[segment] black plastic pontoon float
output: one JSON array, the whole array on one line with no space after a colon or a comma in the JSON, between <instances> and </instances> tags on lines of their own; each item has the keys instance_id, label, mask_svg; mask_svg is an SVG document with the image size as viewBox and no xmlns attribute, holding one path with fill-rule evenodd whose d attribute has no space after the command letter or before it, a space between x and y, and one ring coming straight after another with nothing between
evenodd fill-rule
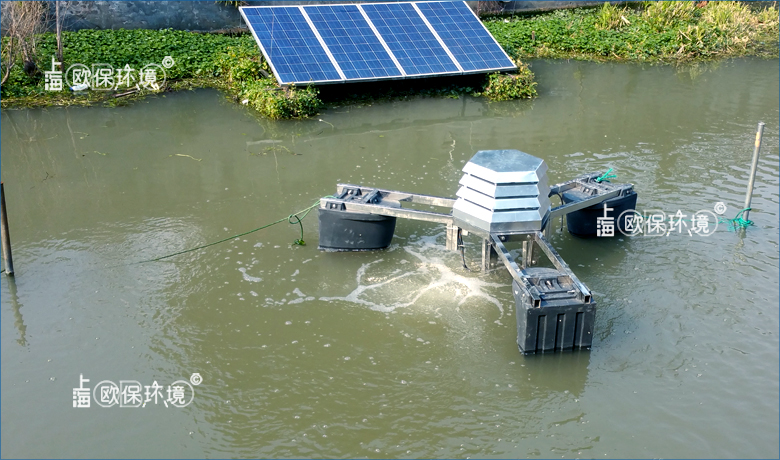
<instances>
[{"instance_id":1,"label":"black plastic pontoon float","mask_svg":"<svg viewBox=\"0 0 780 460\"><path fill-rule=\"evenodd\" d=\"M511 273L517 320L517 343L521 352L530 353L574 349L590 349L592 342L596 304L589 289L580 281L547 240L553 219L567 215L569 232L581 236L596 236L597 217L604 217L605 207L612 208L606 216L615 218L615 229L626 229L618 218L622 212L635 209L637 197L632 184L615 184L600 180L599 173L586 174L560 184L548 186L547 167L543 160L517 150L478 151L465 166L456 199L431 196L338 183L335 197L322 198L319 210L319 249L327 251L356 251L386 248L391 243L397 217L444 224L446 228L446 249L462 251L461 236L471 233L482 238L482 270L488 270L497 256ZM549 259L554 268L531 267L535 246ZM402 203L414 203L452 209L447 213L402 208ZM522 241L521 266L517 264L504 243L512 241ZM553 194L559 196L563 204L552 209L550 198Z\"/></svg>"}]
</instances>

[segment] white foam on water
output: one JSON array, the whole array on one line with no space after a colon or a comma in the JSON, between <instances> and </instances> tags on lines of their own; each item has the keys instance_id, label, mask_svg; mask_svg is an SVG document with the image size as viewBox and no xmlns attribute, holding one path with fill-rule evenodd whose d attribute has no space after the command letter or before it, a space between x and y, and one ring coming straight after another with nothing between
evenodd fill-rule
<instances>
[{"instance_id":1,"label":"white foam on water","mask_svg":"<svg viewBox=\"0 0 780 460\"><path fill-rule=\"evenodd\" d=\"M403 270L391 266L389 271L382 258L362 265L357 271L355 278L358 286L345 296L331 297L320 297L324 301L344 301L368 307L373 310L388 313L400 308L415 306L424 306L428 308L436 308L442 302L459 306L464 304L468 299L479 298L496 305L502 318L504 310L500 301L488 292L488 288L506 287L506 284L492 283L482 280L477 273L460 272L460 262L454 253L445 250L443 245L439 240L444 234L440 233L435 235L410 237L403 250L418 260L404 264Z\"/></svg>"},{"instance_id":2,"label":"white foam on water","mask_svg":"<svg viewBox=\"0 0 780 460\"><path fill-rule=\"evenodd\" d=\"M294 294L299 295L297 299L290 300L287 304L298 304L302 303L306 301L310 301L315 300L315 297L311 296L306 296L300 289L296 287L293 291L292 294Z\"/></svg>"},{"instance_id":3,"label":"white foam on water","mask_svg":"<svg viewBox=\"0 0 780 460\"><path fill-rule=\"evenodd\" d=\"M244 281L245 280L251 282L261 282L262 278L252 276L247 274L246 271L247 271L246 267L239 267L238 270L242 273Z\"/></svg>"}]
</instances>

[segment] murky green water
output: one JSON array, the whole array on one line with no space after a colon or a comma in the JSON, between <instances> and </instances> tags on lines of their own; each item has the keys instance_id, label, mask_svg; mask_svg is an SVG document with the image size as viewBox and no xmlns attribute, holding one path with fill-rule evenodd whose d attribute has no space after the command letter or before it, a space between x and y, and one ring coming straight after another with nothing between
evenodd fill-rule
<instances>
[{"instance_id":1,"label":"murky green water","mask_svg":"<svg viewBox=\"0 0 780 460\"><path fill-rule=\"evenodd\" d=\"M2 278L2 456L7 457L579 457L774 457L778 455L778 61L736 60L697 75L671 68L568 62L534 62L540 93L538 100L492 104L473 99L426 99L329 110L313 121L260 122L213 91L172 94L126 107L2 112L2 178L5 183L17 275L14 282ZM445 251L442 226L400 220L390 250L367 253L319 253L315 213L304 220L305 247L293 246L298 229L285 223L203 250L155 263L126 265L248 231L308 206L343 182L454 197L463 164L479 149L516 148L545 159L553 183L583 172L615 168L619 180L635 183L641 208L690 214L724 201L730 218L742 207L757 121L767 123L751 218L756 224L743 238L721 226L714 235L582 240L557 230L551 242L599 301L593 351L523 357L517 351L509 274L502 268L487 274L462 271L458 254ZM166 386L197 371L203 378L190 405L182 409L149 403L143 408L73 408L73 396L81 374L91 382L129 380ZM469 265L478 264L477 241L467 240Z\"/></svg>"}]
</instances>

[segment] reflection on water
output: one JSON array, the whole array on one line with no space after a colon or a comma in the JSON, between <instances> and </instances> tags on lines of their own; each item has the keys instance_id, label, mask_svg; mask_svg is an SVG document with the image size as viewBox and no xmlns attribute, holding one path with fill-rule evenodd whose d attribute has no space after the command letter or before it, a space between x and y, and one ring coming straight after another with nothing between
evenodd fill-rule
<instances>
[{"instance_id":1,"label":"reflection on water","mask_svg":"<svg viewBox=\"0 0 780 460\"><path fill-rule=\"evenodd\" d=\"M26 328L21 311L22 306L17 295L17 290L14 278L6 276L8 287L8 294L7 301L9 301L13 309L14 323L19 333L19 337L16 342L23 347L27 345L26 334Z\"/></svg>"},{"instance_id":2,"label":"reflection on water","mask_svg":"<svg viewBox=\"0 0 780 460\"><path fill-rule=\"evenodd\" d=\"M2 456L229 457L765 457L777 454L778 409L778 73L776 61L738 60L683 74L669 67L534 61L541 96L535 100L491 104L479 99L418 99L328 110L311 120L276 122L258 120L212 91L170 94L122 108L61 109L2 111L2 165L16 260L17 280L2 284ZM556 229L551 243L596 297L598 305L593 351L521 356L517 350L511 278L502 267L485 274L462 269L459 254L445 251L441 226L399 219L392 247L375 253L321 253L316 249L317 219L304 219L304 247L297 246L298 227L283 224L155 263L134 263L223 239L280 219L330 193L339 181L441 196L454 196L463 165L477 150L515 148L545 159L552 183L586 172L614 168L620 181L635 183L641 208L691 214L723 201L732 217L743 203L757 121L767 122L751 217L757 223L741 236L722 228L709 237L580 239ZM80 378L172 382L198 372L204 377L189 408L73 409L72 393ZM479 266L479 242L466 239L466 265Z\"/></svg>"}]
</instances>

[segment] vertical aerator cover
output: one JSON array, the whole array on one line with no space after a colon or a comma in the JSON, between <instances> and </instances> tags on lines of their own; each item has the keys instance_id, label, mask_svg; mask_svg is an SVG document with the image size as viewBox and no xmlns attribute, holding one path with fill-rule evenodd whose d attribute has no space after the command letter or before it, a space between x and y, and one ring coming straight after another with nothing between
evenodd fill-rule
<instances>
[{"instance_id":1,"label":"vertical aerator cover","mask_svg":"<svg viewBox=\"0 0 780 460\"><path fill-rule=\"evenodd\" d=\"M507 233L543 230L550 211L549 188L546 173L547 167L543 160L518 150L485 150L477 152L463 168L464 174L459 183L461 186L457 193L457 199L452 212L456 225L467 228L472 227L490 232Z\"/></svg>"}]
</instances>

